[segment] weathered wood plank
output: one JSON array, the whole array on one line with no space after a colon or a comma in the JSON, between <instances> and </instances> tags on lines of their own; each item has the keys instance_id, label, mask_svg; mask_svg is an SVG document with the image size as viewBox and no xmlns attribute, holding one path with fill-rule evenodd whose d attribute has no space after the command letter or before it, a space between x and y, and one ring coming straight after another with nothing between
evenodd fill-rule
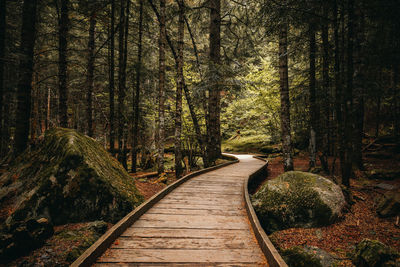
<instances>
[{"instance_id":1,"label":"weathered wood plank","mask_svg":"<svg viewBox=\"0 0 400 267\"><path fill-rule=\"evenodd\" d=\"M223 236L218 236L218 238L211 238L207 239L203 238L187 238L183 239L171 238L118 238L110 248L119 249L125 248L134 249L191 249L195 250L224 249L250 249L248 248L256 249L257 245L249 239L243 239L239 237L235 236L228 236L224 238Z\"/></svg>"},{"instance_id":2,"label":"weathered wood plank","mask_svg":"<svg viewBox=\"0 0 400 267\"><path fill-rule=\"evenodd\" d=\"M153 263L170 262L181 263L208 263L212 262L229 263L241 262L252 263L263 263L265 260L260 253L261 252L248 249L234 249L218 250L210 249L202 250L180 249L108 249L98 260L98 262L106 262L110 263L117 262L149 262Z\"/></svg>"},{"instance_id":3,"label":"weathered wood plank","mask_svg":"<svg viewBox=\"0 0 400 267\"><path fill-rule=\"evenodd\" d=\"M236 210L214 209L207 209L179 208L154 208L147 212L147 214L168 214L185 215L189 215L210 216L215 215L228 216L242 216L243 214L243 210Z\"/></svg>"}]
</instances>

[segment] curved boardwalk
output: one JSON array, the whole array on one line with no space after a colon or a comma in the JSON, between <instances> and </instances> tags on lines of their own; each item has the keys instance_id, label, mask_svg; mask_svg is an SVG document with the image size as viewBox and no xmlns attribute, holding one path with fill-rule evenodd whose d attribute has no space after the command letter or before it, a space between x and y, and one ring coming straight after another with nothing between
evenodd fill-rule
<instances>
[{"instance_id":1,"label":"curved boardwalk","mask_svg":"<svg viewBox=\"0 0 400 267\"><path fill-rule=\"evenodd\" d=\"M143 215L116 240L113 244L97 261L95 266L119 265L125 266L267 266L264 255L259 247L251 228L244 205L243 184L250 174L263 166L264 162L253 158L248 155L239 155L240 162L193 178L174 190L156 204Z\"/></svg>"}]
</instances>

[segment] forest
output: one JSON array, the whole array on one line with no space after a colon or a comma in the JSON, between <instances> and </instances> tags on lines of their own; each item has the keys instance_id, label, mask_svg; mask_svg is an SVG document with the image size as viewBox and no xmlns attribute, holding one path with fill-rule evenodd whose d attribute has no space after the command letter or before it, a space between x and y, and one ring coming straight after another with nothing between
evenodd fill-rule
<instances>
[{"instance_id":1,"label":"forest","mask_svg":"<svg viewBox=\"0 0 400 267\"><path fill-rule=\"evenodd\" d=\"M265 216L272 216L272 211L256 207L267 181L289 171L309 172L323 176L341 188L346 204L346 214L341 225L326 229L323 248L340 258L345 266L381 266L386 259L373 265L350 259L347 252L365 237L378 240L396 251L400 251L400 170L400 1L393 0L130 0L0 0L0 175L0 213L1 231L11 232L10 223L32 215L36 220L48 212L50 222L55 225L95 221L98 213L54 220L52 211L28 213L25 206L20 216L10 199L26 193L47 178L72 177L70 167L82 177L92 177L91 171L120 179L116 184L133 191L132 209L181 177L231 160L225 153L258 155L269 161L268 174L252 194L253 205L265 230L282 255L294 245L316 245L309 229L295 230L297 224L288 223L288 227L275 229ZM114 224L130 211L125 202L117 200L120 213L101 212L105 222ZM337 234L349 236L348 245L337 251L325 241L342 242L332 237ZM84 167L75 167L77 159L69 154L72 150L85 160ZM79 253L61 261L66 264L71 263L85 250L81 248ZM394 265L400 263L400 256L387 252ZM346 224L349 219L353 225L373 228L354 230ZM70 149L71 136L78 140L79 146ZM104 188L98 183L90 191L101 193ZM0 245L0 260L10 261L1 255L8 245ZM9 187L12 182L24 181L21 187ZM378 210L391 208L388 216ZM12 260L22 256L13 251ZM128 197L122 188L121 199ZM82 247L88 248L96 239ZM74 207L64 206L73 213ZM39 246L34 244L26 253Z\"/></svg>"}]
</instances>

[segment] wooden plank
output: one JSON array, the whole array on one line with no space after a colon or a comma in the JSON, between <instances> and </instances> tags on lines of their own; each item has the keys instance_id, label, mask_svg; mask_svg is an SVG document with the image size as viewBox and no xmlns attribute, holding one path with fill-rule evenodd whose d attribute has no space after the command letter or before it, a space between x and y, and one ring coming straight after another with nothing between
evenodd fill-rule
<instances>
[{"instance_id":1,"label":"wooden plank","mask_svg":"<svg viewBox=\"0 0 400 267\"><path fill-rule=\"evenodd\" d=\"M194 229L198 228L205 229L248 229L249 225L245 221L239 217L240 218L221 216L205 216L183 215L175 215L153 214L144 214L138 221L133 224L133 227L148 227L152 228L155 227L184 228L189 228Z\"/></svg>"},{"instance_id":2,"label":"wooden plank","mask_svg":"<svg viewBox=\"0 0 400 267\"><path fill-rule=\"evenodd\" d=\"M115 241L111 248L116 249L128 248L129 249L187 249L200 250L233 249L247 249L252 248L256 251L257 245L251 240L247 239L243 239L236 236L230 236L225 238L218 236L218 238L211 238L207 239L203 238L187 238L183 239L171 238L120 238Z\"/></svg>"},{"instance_id":3,"label":"wooden plank","mask_svg":"<svg viewBox=\"0 0 400 267\"><path fill-rule=\"evenodd\" d=\"M239 207L240 206L224 205L217 205L209 206L211 205L193 204L175 204L159 202L155 207L158 208L176 208L195 209L214 210L222 210L231 211L244 210L244 206L243 205Z\"/></svg>"},{"instance_id":4,"label":"wooden plank","mask_svg":"<svg viewBox=\"0 0 400 267\"><path fill-rule=\"evenodd\" d=\"M243 216L243 210L235 210L213 209L199 209L171 208L153 208L146 213L149 214L169 214L190 215L210 216L214 215L231 216Z\"/></svg>"},{"instance_id":5,"label":"wooden plank","mask_svg":"<svg viewBox=\"0 0 400 267\"><path fill-rule=\"evenodd\" d=\"M237 236L241 238L246 239L250 238L248 234L248 230L246 229L225 230L223 229L217 230L219 229L172 229L167 227L163 228L150 228L134 227L130 227L120 236L125 237L138 237L149 238L153 237L168 238L175 238L179 239L190 238L203 238L207 239L214 238L221 236L228 238L233 238Z\"/></svg>"},{"instance_id":6,"label":"wooden plank","mask_svg":"<svg viewBox=\"0 0 400 267\"><path fill-rule=\"evenodd\" d=\"M162 266L175 267L195 267L199 266L203 267L207 266L220 267L251 267L266 266L265 263L247 263L243 262L227 263L219 263L215 262L211 263L204 264L206 263L171 263L167 262L159 263L140 263L134 262L136 263L97 263L93 266L102 267L116 266L121 267L158 267Z\"/></svg>"},{"instance_id":7,"label":"wooden plank","mask_svg":"<svg viewBox=\"0 0 400 267\"><path fill-rule=\"evenodd\" d=\"M257 251L246 249L237 249L215 250L211 249L203 250L179 249L108 249L98 260L98 262L106 262L110 263L119 262L149 262L154 263L159 262L192 263L212 263L210 262L229 263L241 262L250 263L261 263L265 262L259 251Z\"/></svg>"}]
</instances>

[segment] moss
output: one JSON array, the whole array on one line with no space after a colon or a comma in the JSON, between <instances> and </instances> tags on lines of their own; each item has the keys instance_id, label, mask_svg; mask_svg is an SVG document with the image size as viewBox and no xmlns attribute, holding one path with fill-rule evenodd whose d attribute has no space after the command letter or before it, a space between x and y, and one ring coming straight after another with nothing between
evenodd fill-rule
<instances>
[{"instance_id":1,"label":"moss","mask_svg":"<svg viewBox=\"0 0 400 267\"><path fill-rule=\"evenodd\" d=\"M42 215L51 219L56 224L100 219L115 222L141 203L144 199L136 188L133 180L115 158L111 157L103 147L93 139L83 135L71 129L56 128L46 132L39 142L26 151L13 162L8 172L0 180L0 184L6 184L10 179L15 181L0 190L0 200L7 198L14 194L15 211L12 218L20 219ZM33 189L36 190L31 194L27 193Z\"/></svg>"},{"instance_id":2,"label":"moss","mask_svg":"<svg viewBox=\"0 0 400 267\"><path fill-rule=\"evenodd\" d=\"M355 252L352 258L352 262L357 266L362 267L367 267L390 266L396 266L390 263L395 261L399 258L399 254L383 244L376 240L363 239L356 247Z\"/></svg>"},{"instance_id":3,"label":"moss","mask_svg":"<svg viewBox=\"0 0 400 267\"><path fill-rule=\"evenodd\" d=\"M322 188L328 191L333 191L334 184L316 175L300 172L288 172L268 182L252 197L252 202L256 211L265 230L270 233L274 231L294 227L310 227L326 225L332 222L336 215L334 213L331 206L328 205L324 195L318 188Z\"/></svg>"},{"instance_id":4,"label":"moss","mask_svg":"<svg viewBox=\"0 0 400 267\"><path fill-rule=\"evenodd\" d=\"M310 266L317 267L322 267L322 265L318 259L311 254L305 252L302 248L298 247L294 247L281 251L281 254L288 265L290 267L306 267Z\"/></svg>"}]
</instances>

